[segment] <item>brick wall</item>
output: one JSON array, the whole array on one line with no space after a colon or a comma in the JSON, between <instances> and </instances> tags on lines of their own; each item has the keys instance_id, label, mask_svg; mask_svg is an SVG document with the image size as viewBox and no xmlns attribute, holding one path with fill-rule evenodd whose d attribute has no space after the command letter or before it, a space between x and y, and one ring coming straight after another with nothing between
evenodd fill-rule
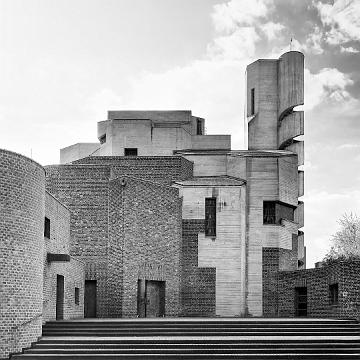
<instances>
[{"instance_id":1,"label":"brick wall","mask_svg":"<svg viewBox=\"0 0 360 360\"><path fill-rule=\"evenodd\" d=\"M41 335L43 295L42 289L43 283L43 237L45 190L45 173L43 168L33 161L18 154L0 149L0 212L1 216L0 223L0 277L1 281L0 298L0 358L5 358L11 353L21 351L22 348L27 347Z\"/></svg>"},{"instance_id":2,"label":"brick wall","mask_svg":"<svg viewBox=\"0 0 360 360\"><path fill-rule=\"evenodd\" d=\"M123 214L122 206L129 206L126 212L127 218L135 209L144 215L143 211L149 211L143 208L151 203L162 209L158 215L153 206L153 218L159 217L158 224L163 224L155 228L149 225L148 231L144 228L136 241L150 239L149 234L154 237L166 233L165 239L169 239L171 233L173 237L172 241L176 243L177 236L174 227L165 229L166 224L172 224L172 203L177 206L174 195L178 190L149 183L140 186L141 190L141 196L136 195L136 191L123 203L122 198L124 194L115 189L110 179L114 179L120 174L130 174L165 184L169 184L173 180L186 178L192 175L192 163L178 156L172 157L140 157L136 158L106 157L83 158L83 162L94 162L94 163L53 166L46 167L47 179L47 189L63 203L68 207L72 214L70 230L71 238L70 253L85 262L85 277L89 280L97 280L97 316L102 317L120 316L123 312L121 294L121 280L122 259L126 254L121 244ZM168 255L168 259L173 259L170 255L170 250L175 254L177 249L169 247L165 252L163 246L158 243L158 251ZM172 288L177 286L175 277L172 285L167 290L167 294L173 293ZM133 314L133 299L128 306L131 310L126 310L126 314ZM175 314L178 310L175 305L166 312ZM181 212L177 219L181 220ZM159 261L159 255L154 261ZM131 184L136 180L132 178ZM112 232L117 236L111 236Z\"/></svg>"},{"instance_id":3,"label":"brick wall","mask_svg":"<svg viewBox=\"0 0 360 360\"><path fill-rule=\"evenodd\" d=\"M182 243L181 266L181 300L182 316L199 316L208 317L215 316L216 310L216 268L198 268L198 232L205 232L205 226L204 219L198 219L182 220L182 221Z\"/></svg>"},{"instance_id":4,"label":"brick wall","mask_svg":"<svg viewBox=\"0 0 360 360\"><path fill-rule=\"evenodd\" d=\"M108 316L107 304L107 258L108 236L108 184L110 176L110 170L109 166L95 165L62 165L58 166L50 166L46 167L46 185L48 190L71 211L70 228L70 254L78 259L78 257L84 262L85 268L85 277L89 280L97 280L97 289L98 293L97 304L97 313L99 317L104 317Z\"/></svg>"},{"instance_id":5,"label":"brick wall","mask_svg":"<svg viewBox=\"0 0 360 360\"><path fill-rule=\"evenodd\" d=\"M180 310L180 263L181 241L181 200L178 193L178 189L129 177L124 177L113 181L110 186L118 193L117 198L110 206L110 214L122 205L123 216L112 218L110 230L111 243L118 242L115 234L118 228L123 226L123 280L122 317L133 317L137 315L137 289L138 279L165 281L165 316L179 316ZM115 250L115 256L109 252L109 267L116 269L118 265L118 258L121 251L120 247ZM109 251L113 251L113 246L109 246ZM117 280L117 273L114 273L115 281ZM114 297L113 301L119 301ZM113 282L113 278L108 281Z\"/></svg>"},{"instance_id":6,"label":"brick wall","mask_svg":"<svg viewBox=\"0 0 360 360\"><path fill-rule=\"evenodd\" d=\"M193 173L193 163L190 161L180 156L158 156L154 157L144 156L133 157L111 156L101 157L96 156L92 157L88 157L75 161L74 164L87 164L106 165L111 166L112 172L111 178L114 178L126 175L146 180L150 180L165 184L169 184L175 180L183 180L191 177Z\"/></svg>"},{"instance_id":7,"label":"brick wall","mask_svg":"<svg viewBox=\"0 0 360 360\"><path fill-rule=\"evenodd\" d=\"M278 316L278 298L279 294L278 289L278 271L283 270L297 270L297 252L295 247L291 250L276 248L264 247L262 253L262 265L263 263L262 271L263 279L262 283L263 305L263 316L268 317L274 317Z\"/></svg>"},{"instance_id":8,"label":"brick wall","mask_svg":"<svg viewBox=\"0 0 360 360\"><path fill-rule=\"evenodd\" d=\"M295 295L295 287L302 286L307 286L308 306L308 317L315 317L354 318L360 319L360 259L345 261L334 261L321 268L310 269L295 271L285 271L279 272L278 278L279 302L279 316L284 316L291 317L295 316L295 307L294 303ZM330 305L330 298L329 285L338 283L339 291L339 300L337 305Z\"/></svg>"},{"instance_id":9,"label":"brick wall","mask_svg":"<svg viewBox=\"0 0 360 360\"><path fill-rule=\"evenodd\" d=\"M45 204L45 215L50 221L50 238L44 238L45 243L44 252L44 283L43 322L56 319L56 297L57 275L64 275L64 319L78 318L82 318L84 314L84 282L85 278L84 269L84 264L75 258L71 258L70 262L47 262L47 253L62 254L69 254L70 238L70 210L62 204L51 194L46 191ZM75 304L75 287L79 288L79 304Z\"/></svg>"}]
</instances>

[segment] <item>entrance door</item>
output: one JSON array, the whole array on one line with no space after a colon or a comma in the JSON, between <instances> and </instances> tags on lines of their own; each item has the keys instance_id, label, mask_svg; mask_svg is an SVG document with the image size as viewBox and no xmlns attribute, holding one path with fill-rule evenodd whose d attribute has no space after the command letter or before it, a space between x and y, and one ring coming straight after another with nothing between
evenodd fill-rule
<instances>
[{"instance_id":1,"label":"entrance door","mask_svg":"<svg viewBox=\"0 0 360 360\"><path fill-rule=\"evenodd\" d=\"M97 281L95 280L85 280L85 284L84 305L84 317L89 318L95 318L96 316L96 293Z\"/></svg>"},{"instance_id":2,"label":"entrance door","mask_svg":"<svg viewBox=\"0 0 360 360\"><path fill-rule=\"evenodd\" d=\"M57 281L56 300L56 320L62 320L63 318L64 304L64 276L60 275L57 275Z\"/></svg>"},{"instance_id":3,"label":"entrance door","mask_svg":"<svg viewBox=\"0 0 360 360\"><path fill-rule=\"evenodd\" d=\"M295 289L295 315L298 316L307 316L307 288L305 287L298 287L296 288Z\"/></svg>"},{"instance_id":4,"label":"entrance door","mask_svg":"<svg viewBox=\"0 0 360 360\"><path fill-rule=\"evenodd\" d=\"M143 280L138 280L138 317L161 317L165 315L165 281Z\"/></svg>"}]
</instances>

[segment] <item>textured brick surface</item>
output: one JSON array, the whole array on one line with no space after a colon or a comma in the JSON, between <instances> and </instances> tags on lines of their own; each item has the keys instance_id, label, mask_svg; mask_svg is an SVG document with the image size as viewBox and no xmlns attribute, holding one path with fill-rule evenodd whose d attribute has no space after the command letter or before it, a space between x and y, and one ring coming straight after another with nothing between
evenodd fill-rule
<instances>
[{"instance_id":1,"label":"textured brick surface","mask_svg":"<svg viewBox=\"0 0 360 360\"><path fill-rule=\"evenodd\" d=\"M43 284L43 236L45 193L45 176L44 169L32 160L8 151L0 150L0 237L0 357L4 357L13 352L19 352L23 347L27 347L41 335L43 294L42 290Z\"/></svg>"},{"instance_id":2,"label":"textured brick surface","mask_svg":"<svg viewBox=\"0 0 360 360\"><path fill-rule=\"evenodd\" d=\"M348 261L335 261L321 268L309 269L297 271L283 271L278 273L279 311L279 316L291 317L295 316L295 307L294 303L295 295L295 287L303 286L307 286L308 306L308 317L315 317L360 318L360 260L352 260ZM331 305L330 298L329 285L338 283L339 291L339 300L337 305Z\"/></svg>"},{"instance_id":3,"label":"textured brick surface","mask_svg":"<svg viewBox=\"0 0 360 360\"><path fill-rule=\"evenodd\" d=\"M263 279L262 283L263 305L263 316L268 317L274 317L278 316L278 298L279 294L278 285L278 272L281 270L297 270L297 249L290 250L278 248L266 248L263 248L262 257L263 271L262 269Z\"/></svg>"},{"instance_id":4,"label":"textured brick surface","mask_svg":"<svg viewBox=\"0 0 360 360\"><path fill-rule=\"evenodd\" d=\"M181 304L183 316L201 316L208 317L215 316L216 310L216 268L198 268L198 233L205 231L205 223L204 219L182 220L182 244L181 267Z\"/></svg>"},{"instance_id":5,"label":"textured brick surface","mask_svg":"<svg viewBox=\"0 0 360 360\"><path fill-rule=\"evenodd\" d=\"M106 165L111 166L111 177L114 178L121 176L127 175L146 180L150 180L162 183L169 184L174 180L182 180L190 178L193 173L193 166L192 162L180 156L158 156L154 157L146 156L133 157L111 156L107 156L105 157L87 157L74 162L74 164L87 164Z\"/></svg>"},{"instance_id":6,"label":"textured brick surface","mask_svg":"<svg viewBox=\"0 0 360 360\"><path fill-rule=\"evenodd\" d=\"M84 264L73 257L70 262L47 262L47 253L62 254L69 254L70 236L70 211L51 194L46 191L45 202L45 215L50 221L50 239L44 238L45 245L44 248L44 285L43 290L44 294L43 311L43 322L56 319L56 297L57 275L64 275L64 319L77 318L83 317L84 311L84 305L83 301L84 293ZM79 304L75 304L75 287L79 288Z\"/></svg>"},{"instance_id":7,"label":"textured brick surface","mask_svg":"<svg viewBox=\"0 0 360 360\"><path fill-rule=\"evenodd\" d=\"M141 157L137 158L101 157L87 158L82 161L93 163L55 166L47 166L47 189L69 208L72 214L70 227L71 239L70 253L74 256L80 256L85 263L85 278L91 280L97 280L97 313L99 317L107 317L136 315L134 304L137 282L132 280L130 288L131 295L121 294L123 276L127 279L124 272L129 266L126 261L136 266L141 262L158 266L164 257L173 261L173 270L167 265L162 267L163 274L170 274L166 284L166 295L172 300L177 296L175 289L179 281L172 275L176 269L176 257L179 257L179 252L176 248L180 235L180 225L174 226L175 215L173 206L179 206L176 194L178 190L155 183L169 184L173 180L188 178L192 173L192 163L178 156L172 157ZM137 181L129 178L125 194L114 186L122 187L115 178L127 175L152 181L139 186L130 193L130 184ZM166 311L169 315L178 313L178 306L175 300L167 301L170 306ZM133 253L128 253L127 241L139 242L139 247L134 247ZM178 208L176 215L176 222L181 222L181 213ZM133 227L130 232L127 223ZM148 253L144 250L149 246ZM136 240L130 237L136 235ZM139 180L138 185L144 183ZM130 272L131 277L135 274Z\"/></svg>"},{"instance_id":8,"label":"textured brick surface","mask_svg":"<svg viewBox=\"0 0 360 360\"><path fill-rule=\"evenodd\" d=\"M118 280L123 273L122 315L125 317L133 317L137 315L137 289L138 279L165 281L165 316L178 316L180 311L180 262L181 240L181 201L178 194L178 189L150 182L128 177L124 177L110 182L110 235L109 258L109 273L108 284L112 286L110 308L113 309L111 316L120 315L115 308L119 301L117 294L121 288ZM117 216L118 211L122 211L122 216ZM122 257L122 272L119 265ZM122 239L123 245L119 245Z\"/></svg>"}]
</instances>

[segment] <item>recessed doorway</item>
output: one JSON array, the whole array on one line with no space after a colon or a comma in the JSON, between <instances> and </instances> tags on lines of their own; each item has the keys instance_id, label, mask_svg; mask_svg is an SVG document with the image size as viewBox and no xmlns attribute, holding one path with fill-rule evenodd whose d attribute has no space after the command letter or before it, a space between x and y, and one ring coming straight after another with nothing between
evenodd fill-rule
<instances>
[{"instance_id":1,"label":"recessed doorway","mask_svg":"<svg viewBox=\"0 0 360 360\"><path fill-rule=\"evenodd\" d=\"M165 281L145 280L138 280L138 290L137 311L139 317L161 317L165 316Z\"/></svg>"},{"instance_id":2,"label":"recessed doorway","mask_svg":"<svg viewBox=\"0 0 360 360\"><path fill-rule=\"evenodd\" d=\"M84 303L84 317L87 318L94 318L96 317L97 297L97 281L95 280L85 280L85 284Z\"/></svg>"},{"instance_id":3,"label":"recessed doorway","mask_svg":"<svg viewBox=\"0 0 360 360\"><path fill-rule=\"evenodd\" d=\"M64 276L60 275L57 275L57 281L56 300L56 320L62 320L64 317Z\"/></svg>"}]
</instances>

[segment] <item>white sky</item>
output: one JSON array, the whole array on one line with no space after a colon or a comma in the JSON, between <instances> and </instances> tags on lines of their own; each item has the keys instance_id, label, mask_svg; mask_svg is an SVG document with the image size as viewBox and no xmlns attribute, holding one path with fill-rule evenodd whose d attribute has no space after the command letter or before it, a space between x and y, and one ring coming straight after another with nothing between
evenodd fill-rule
<instances>
[{"instance_id":1,"label":"white sky","mask_svg":"<svg viewBox=\"0 0 360 360\"><path fill-rule=\"evenodd\" d=\"M289 39L293 37L293 49L304 51L306 64L305 75L305 150L306 154L305 177L305 237L309 267L322 258L329 247L329 239L337 228L337 221L344 212L360 212L360 52L360 1L340 0L330 1L290 0L61 0L0 0L0 147L31 156L43 165L59 163L59 148L79 142L96 142L96 123L106 118L107 109L190 109L196 116L206 117L208 134L232 134L232 149L243 149L244 78L245 66L258 58L278 57L282 53L289 50Z\"/></svg>"}]
</instances>

